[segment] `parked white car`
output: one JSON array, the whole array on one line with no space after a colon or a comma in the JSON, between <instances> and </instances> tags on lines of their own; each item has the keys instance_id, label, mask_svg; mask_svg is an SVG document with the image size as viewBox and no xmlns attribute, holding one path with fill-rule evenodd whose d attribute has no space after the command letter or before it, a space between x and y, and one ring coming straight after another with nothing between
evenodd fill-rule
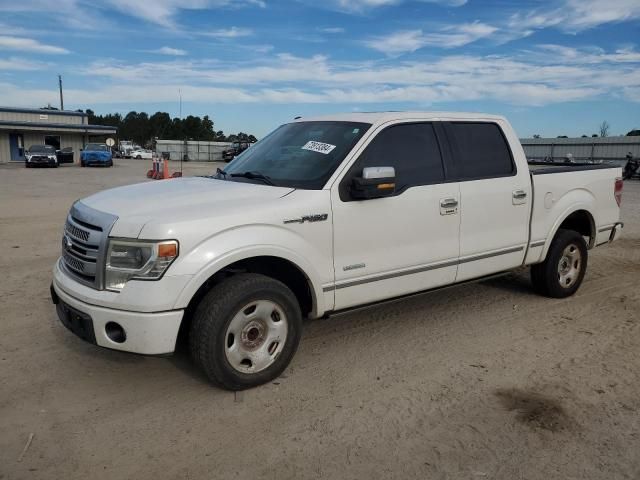
<instances>
[{"instance_id":1,"label":"parked white car","mask_svg":"<svg viewBox=\"0 0 640 480\"><path fill-rule=\"evenodd\" d=\"M130 153L131 157L131 158L138 159L152 159L154 153L150 150L142 149L137 149L139 150L134 150Z\"/></svg>"},{"instance_id":2,"label":"parked white car","mask_svg":"<svg viewBox=\"0 0 640 480\"><path fill-rule=\"evenodd\" d=\"M280 127L214 176L145 183L107 190L75 202L67 218L61 259L55 264L52 294L61 321L81 338L104 347L143 354L173 353L180 328L188 332L191 357L213 382L236 391L275 379L291 361L300 340L303 318L319 318L339 311L507 272L530 264L534 289L546 296L560 298L574 294L585 277L589 249L615 240L620 234L621 169L610 165L529 165L515 133L505 118L490 115L450 113L360 113L297 120Z\"/></svg>"}]
</instances>

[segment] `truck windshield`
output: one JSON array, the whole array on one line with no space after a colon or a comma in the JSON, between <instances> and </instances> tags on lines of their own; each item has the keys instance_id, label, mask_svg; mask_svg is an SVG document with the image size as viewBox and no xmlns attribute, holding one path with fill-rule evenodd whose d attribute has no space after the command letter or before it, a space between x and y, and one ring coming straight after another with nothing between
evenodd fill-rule
<instances>
[{"instance_id":1,"label":"truck windshield","mask_svg":"<svg viewBox=\"0 0 640 480\"><path fill-rule=\"evenodd\" d=\"M87 144L85 148L85 150L92 151L108 151L108 149L107 145L101 144Z\"/></svg>"},{"instance_id":2,"label":"truck windshield","mask_svg":"<svg viewBox=\"0 0 640 480\"><path fill-rule=\"evenodd\" d=\"M47 145L33 145L28 149L29 153L39 153L54 154L55 152L55 148L51 146Z\"/></svg>"},{"instance_id":3,"label":"truck windshield","mask_svg":"<svg viewBox=\"0 0 640 480\"><path fill-rule=\"evenodd\" d=\"M308 121L282 125L266 137L246 150L228 165L225 171L218 174L216 178L237 181L248 181L258 183L265 183L264 176L274 185L305 189L321 189L335 170L371 125L364 123L328 121Z\"/></svg>"}]
</instances>

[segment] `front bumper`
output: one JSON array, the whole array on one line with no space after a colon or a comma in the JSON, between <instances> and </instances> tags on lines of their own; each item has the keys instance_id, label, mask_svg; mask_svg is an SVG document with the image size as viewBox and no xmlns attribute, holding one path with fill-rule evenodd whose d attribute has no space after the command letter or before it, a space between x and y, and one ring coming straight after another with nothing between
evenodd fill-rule
<instances>
[{"instance_id":1,"label":"front bumper","mask_svg":"<svg viewBox=\"0 0 640 480\"><path fill-rule=\"evenodd\" d=\"M57 160L53 159L33 159L25 162L31 167L42 166L54 166L57 164Z\"/></svg>"},{"instance_id":2,"label":"front bumper","mask_svg":"<svg viewBox=\"0 0 640 480\"><path fill-rule=\"evenodd\" d=\"M84 340L102 347L135 353L153 355L172 353L175 349L176 340L184 312L180 310L151 313L134 312L101 307L83 302L66 293L54 282L51 287L51 296L59 317L64 326ZM113 324L119 326L125 333L124 338L107 333L113 330Z\"/></svg>"},{"instance_id":3,"label":"front bumper","mask_svg":"<svg viewBox=\"0 0 640 480\"><path fill-rule=\"evenodd\" d=\"M93 159L83 159L82 162L83 162L85 166L100 166L107 167L112 165L112 160L108 159L109 160Z\"/></svg>"}]
</instances>

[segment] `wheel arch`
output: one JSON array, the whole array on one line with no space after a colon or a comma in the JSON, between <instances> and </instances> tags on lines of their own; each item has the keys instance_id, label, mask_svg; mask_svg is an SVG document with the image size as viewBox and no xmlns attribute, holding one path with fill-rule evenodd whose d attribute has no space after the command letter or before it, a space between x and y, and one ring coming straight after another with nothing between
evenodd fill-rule
<instances>
[{"instance_id":1,"label":"wheel arch","mask_svg":"<svg viewBox=\"0 0 640 480\"><path fill-rule=\"evenodd\" d=\"M258 251L237 251L208 265L199 272L183 290L176 301L175 308L186 308L185 320L189 316L202 297L215 285L234 274L244 272L259 273L280 281L290 288L298 300L303 315L313 318L325 312L324 299L320 282L303 260L299 259L285 251L269 249L262 249Z\"/></svg>"},{"instance_id":2,"label":"wheel arch","mask_svg":"<svg viewBox=\"0 0 640 480\"><path fill-rule=\"evenodd\" d=\"M576 231L585 237L588 237L588 248L590 249L595 246L597 232L595 218L587 205L576 205L571 208L567 209L558 219L555 223L547 239L541 259L544 260L548 253L551 243L560 229L567 229Z\"/></svg>"}]
</instances>

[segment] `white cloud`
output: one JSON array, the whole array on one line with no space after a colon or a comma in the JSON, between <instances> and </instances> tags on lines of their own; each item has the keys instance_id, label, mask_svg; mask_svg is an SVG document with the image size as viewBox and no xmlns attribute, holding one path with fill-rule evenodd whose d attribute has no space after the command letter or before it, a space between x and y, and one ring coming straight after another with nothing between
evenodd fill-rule
<instances>
[{"instance_id":1,"label":"white cloud","mask_svg":"<svg viewBox=\"0 0 640 480\"><path fill-rule=\"evenodd\" d=\"M320 32L332 34L337 34L344 33L345 29L342 27L323 27L325 28L320 28L318 29Z\"/></svg>"},{"instance_id":2,"label":"white cloud","mask_svg":"<svg viewBox=\"0 0 640 480\"><path fill-rule=\"evenodd\" d=\"M608 53L596 46L577 48L553 44L541 44L536 47L542 51L543 56L549 53L554 54L554 58L547 58L547 61L552 61L556 63L573 64L588 64L611 63L640 63L640 53L631 49L618 49L613 52Z\"/></svg>"},{"instance_id":3,"label":"white cloud","mask_svg":"<svg viewBox=\"0 0 640 480\"><path fill-rule=\"evenodd\" d=\"M385 36L379 36L368 39L363 43L368 47L390 55L409 52L413 52L425 46L424 34L423 31L419 30L409 30L401 31Z\"/></svg>"},{"instance_id":4,"label":"white cloud","mask_svg":"<svg viewBox=\"0 0 640 480\"><path fill-rule=\"evenodd\" d=\"M640 2L636 0L565 0L559 8L536 9L515 14L508 21L509 27L516 29L540 29L552 27L568 32L578 32L601 25L611 23L616 23L633 20L640 18Z\"/></svg>"},{"instance_id":5,"label":"white cloud","mask_svg":"<svg viewBox=\"0 0 640 480\"><path fill-rule=\"evenodd\" d=\"M397 5L404 3L407 0L331 0L326 4L345 12L362 12L381 7ZM448 7L459 7L466 4L468 0L419 0L425 3L437 4Z\"/></svg>"},{"instance_id":6,"label":"white cloud","mask_svg":"<svg viewBox=\"0 0 640 480\"><path fill-rule=\"evenodd\" d=\"M575 52L568 50L563 54L576 58L588 58L588 62L566 62L557 53L551 54L548 45L535 50L514 55L488 56L450 55L431 61L399 61L390 59L384 61L355 63L331 61L327 56L298 57L284 54L257 59L248 64L243 61L221 61L183 60L134 64L112 60L91 64L77 73L92 76L91 88L66 91L65 97L75 105L110 104L117 98L119 103L157 103L174 101L177 88L182 90L184 100L202 103L256 102L288 104L303 103L349 103L374 104L391 102L418 105L429 103L483 100L518 105L541 105L599 98L624 98L632 102L639 102L640 68L640 52L633 50L604 51L593 49ZM0 104L9 102L22 86L0 87ZM45 99L43 91L27 89L15 98L38 98L40 103L54 100Z\"/></svg>"},{"instance_id":7,"label":"white cloud","mask_svg":"<svg viewBox=\"0 0 640 480\"><path fill-rule=\"evenodd\" d=\"M395 55L415 51L424 47L429 46L444 48L453 48L463 46L481 39L489 37L499 30L495 27L479 22L474 22L448 26L435 33L426 33L420 29L396 32L389 35L370 38L364 42L367 47L383 52L388 55Z\"/></svg>"},{"instance_id":8,"label":"white cloud","mask_svg":"<svg viewBox=\"0 0 640 480\"><path fill-rule=\"evenodd\" d=\"M0 50L12 50L37 53L52 54L66 54L70 53L68 49L42 43L35 39L9 36L0 36Z\"/></svg>"},{"instance_id":9,"label":"white cloud","mask_svg":"<svg viewBox=\"0 0 640 480\"><path fill-rule=\"evenodd\" d=\"M254 32L250 29L233 26L227 29L221 29L202 33L202 35L223 39L243 37L251 36Z\"/></svg>"},{"instance_id":10,"label":"white cloud","mask_svg":"<svg viewBox=\"0 0 640 480\"><path fill-rule=\"evenodd\" d=\"M42 70L50 66L46 63L30 61L19 58L14 57L10 57L6 59L0 59L0 71L31 71Z\"/></svg>"},{"instance_id":11,"label":"white cloud","mask_svg":"<svg viewBox=\"0 0 640 480\"><path fill-rule=\"evenodd\" d=\"M149 53L154 53L163 55L176 56L183 56L187 55L188 52L186 50L174 48L166 46L164 46L158 49L149 51Z\"/></svg>"},{"instance_id":12,"label":"white cloud","mask_svg":"<svg viewBox=\"0 0 640 480\"><path fill-rule=\"evenodd\" d=\"M116 9L119 13L132 17L138 18L147 22L173 29L177 27L176 18L182 10L203 10L219 8L235 9L256 6L263 8L266 6L264 0L122 0L103 0L95 2L90 2L86 0L58 0L54 2L49 0L22 0L0 2L0 12L20 13L25 12L36 14L49 14L64 23L82 29L96 29L105 23L100 10Z\"/></svg>"}]
</instances>

